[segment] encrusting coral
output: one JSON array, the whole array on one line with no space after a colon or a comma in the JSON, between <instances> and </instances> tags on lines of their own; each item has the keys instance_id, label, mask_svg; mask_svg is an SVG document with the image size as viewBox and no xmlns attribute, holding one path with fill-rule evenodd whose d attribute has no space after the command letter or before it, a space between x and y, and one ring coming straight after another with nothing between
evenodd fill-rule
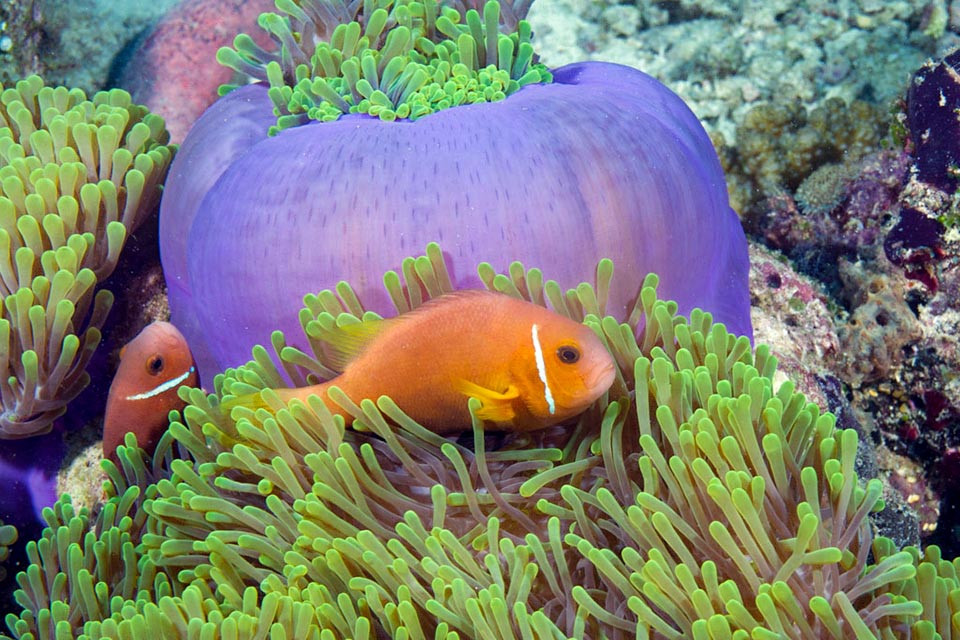
<instances>
[{"instance_id":1,"label":"encrusting coral","mask_svg":"<svg viewBox=\"0 0 960 640\"><path fill-rule=\"evenodd\" d=\"M173 152L161 118L132 103L124 90L101 91L88 100L81 90L45 86L40 78L33 75L4 90L0 85L0 360L0 397L4 406L0 418L0 438L20 438L44 433L90 380L84 368L100 340L100 329L113 302L110 292L95 290L97 284L112 273L126 238L154 210Z\"/></svg>"},{"instance_id":2,"label":"encrusting coral","mask_svg":"<svg viewBox=\"0 0 960 640\"><path fill-rule=\"evenodd\" d=\"M6 617L12 637L149 637L394 638L797 638L952 637L958 604L957 564L941 560L935 548L896 550L887 539L872 537L868 515L880 505L880 482L859 483L854 467L857 434L840 429L788 383L772 388L775 360L766 347L735 336L698 309L681 318L674 303L656 299L656 276L649 276L626 324L604 315L614 267L605 259L597 267L597 285L567 290L516 263L503 275L482 264L477 272L488 287L553 308L590 326L610 348L620 368L612 390L571 426L493 439L478 423L458 441L441 438L411 421L386 397L355 402L329 392L356 416L355 429L345 429L317 397L285 406L265 391L271 410L235 408L228 419L218 407L226 397L330 376L315 334L316 323L351 321L364 310L348 284L306 298L300 320L312 347L301 352L275 332L271 347L281 357L279 369L265 347L256 347L252 362L217 378L217 394L181 389L188 405L148 460L136 447L119 447L120 467L105 461L107 501L96 516L74 510L67 496L44 513L50 528L27 550L33 564L18 576L21 614ZM432 244L425 255L405 262L406 285L395 272L383 280L399 312L452 289L440 250Z\"/></svg>"}]
</instances>

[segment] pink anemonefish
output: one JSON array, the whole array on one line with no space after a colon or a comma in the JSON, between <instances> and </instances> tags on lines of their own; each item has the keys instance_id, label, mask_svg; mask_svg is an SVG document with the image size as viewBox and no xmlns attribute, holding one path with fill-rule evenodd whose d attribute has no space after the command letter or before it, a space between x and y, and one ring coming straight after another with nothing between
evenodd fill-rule
<instances>
[{"instance_id":1,"label":"pink anemonefish","mask_svg":"<svg viewBox=\"0 0 960 640\"><path fill-rule=\"evenodd\" d=\"M110 386L104 419L103 450L106 456L116 461L116 448L123 443L124 436L129 431L135 432L139 446L152 453L158 441L167 428L169 410L182 410L184 403L176 394L180 385L197 386L198 379L193 358L183 335L169 322L154 322L146 327L130 342L121 349L119 367Z\"/></svg>"},{"instance_id":2,"label":"pink anemonefish","mask_svg":"<svg viewBox=\"0 0 960 640\"><path fill-rule=\"evenodd\" d=\"M615 377L614 359L590 328L537 305L499 293L481 290L466 290L441 296L413 311L391 319L372 320L326 329L321 337L329 346L330 361L343 373L326 383L302 388L274 390L282 400L305 399L313 393L323 399L331 411L352 422L352 416L327 397L326 390L335 384L354 401L388 395L406 414L439 435L465 430L471 425L467 397L475 397L483 404L477 416L503 430L533 430L553 425L580 414L610 387ZM260 393L229 399L224 405L225 412L234 406L266 407Z\"/></svg>"}]
</instances>

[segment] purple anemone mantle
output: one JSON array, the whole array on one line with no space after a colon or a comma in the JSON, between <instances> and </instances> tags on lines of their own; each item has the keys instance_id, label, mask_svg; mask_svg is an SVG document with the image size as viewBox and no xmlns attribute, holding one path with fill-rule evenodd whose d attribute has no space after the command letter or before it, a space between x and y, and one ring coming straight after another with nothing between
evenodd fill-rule
<instances>
[{"instance_id":1,"label":"purple anemone mantle","mask_svg":"<svg viewBox=\"0 0 960 640\"><path fill-rule=\"evenodd\" d=\"M558 68L552 84L530 85L501 102L451 108L413 121L384 122L367 116L347 115L334 122L315 122L266 136L274 115L264 87L255 84L233 91L211 107L191 129L170 171L161 208L161 255L169 289L172 320L188 338L207 386L217 371L248 361L253 344L268 344L271 331L280 328L292 342L301 334L298 321L303 295L349 281L366 307L385 314L391 309L380 280L384 270L399 269L403 257L421 254L428 242L439 241L457 288L481 287L474 266L484 260L503 272L514 259L538 268L565 288L592 281L598 259L608 256L616 265L608 312L623 319L648 271L660 275L660 295L676 300L684 314L694 307L705 308L735 333L750 335L747 246L739 219L729 206L723 174L711 142L687 105L661 83L634 68L592 61Z\"/></svg>"}]
</instances>

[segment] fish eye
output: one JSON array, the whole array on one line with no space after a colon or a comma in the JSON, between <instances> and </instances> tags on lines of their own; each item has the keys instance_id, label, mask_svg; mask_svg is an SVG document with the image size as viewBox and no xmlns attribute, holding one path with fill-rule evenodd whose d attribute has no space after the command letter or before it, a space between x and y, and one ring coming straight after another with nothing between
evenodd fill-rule
<instances>
[{"instance_id":1,"label":"fish eye","mask_svg":"<svg viewBox=\"0 0 960 640\"><path fill-rule=\"evenodd\" d=\"M556 353L561 362L565 364L571 364L575 363L579 360L581 355L579 349L569 345L559 346Z\"/></svg>"},{"instance_id":2,"label":"fish eye","mask_svg":"<svg viewBox=\"0 0 960 640\"><path fill-rule=\"evenodd\" d=\"M154 354L146 361L146 372L151 375L156 375L162 372L165 364L163 356L159 354Z\"/></svg>"}]
</instances>

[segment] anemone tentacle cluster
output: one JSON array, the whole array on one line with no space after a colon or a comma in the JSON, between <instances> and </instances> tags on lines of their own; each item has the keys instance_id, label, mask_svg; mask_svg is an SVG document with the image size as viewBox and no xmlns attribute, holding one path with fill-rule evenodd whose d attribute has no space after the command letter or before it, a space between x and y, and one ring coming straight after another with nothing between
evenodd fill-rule
<instances>
[{"instance_id":1,"label":"anemone tentacle cluster","mask_svg":"<svg viewBox=\"0 0 960 640\"><path fill-rule=\"evenodd\" d=\"M471 0L447 7L436 0L381 0L351 1L300 0L277 5L283 12L261 14L258 24L280 44L278 50L268 53L244 33L235 38L234 48L222 47L218 53L220 63L268 84L278 120L274 132L312 120L331 121L346 113L364 113L388 121L403 118L413 120L452 106L499 101L528 84L550 81L551 73L536 61L529 24L523 19L530 0L520 0L516 7L493 0L482 3ZM222 94L236 87L225 85Z\"/></svg>"},{"instance_id":2,"label":"anemone tentacle cluster","mask_svg":"<svg viewBox=\"0 0 960 640\"><path fill-rule=\"evenodd\" d=\"M613 273L609 260L597 267L597 283L566 290L516 262L505 275L484 264L477 272L487 287L548 306L590 326L612 351L620 369L612 389L573 425L505 436L497 447L478 422L460 441L441 438L412 421L387 397L362 400L330 395L357 417L351 430L317 398L285 404L265 390L270 410L237 408L224 417L219 404L231 396L330 377L314 328L316 323L353 322L365 309L348 284L307 297L300 319L310 347L293 348L278 331L269 347L256 347L253 361L217 377L215 394L183 389L188 405L149 460L132 439L118 450L120 467L106 461L108 500L95 519L65 498L45 513L50 528L27 550L34 564L18 576L21 614L6 618L14 638L68 636L121 638L152 637L665 638L893 638L950 636L960 597L956 562L942 561L934 548L895 550L887 539L872 538L868 515L880 506L879 481L860 484L853 466L857 439L786 383L774 390L775 360L763 344L754 349L698 309L683 319L674 303L656 299L656 276L649 276L627 323L605 315ZM439 247L431 244L425 256L403 262L402 275L388 272L383 281L399 312L452 289Z\"/></svg>"},{"instance_id":3,"label":"anemone tentacle cluster","mask_svg":"<svg viewBox=\"0 0 960 640\"><path fill-rule=\"evenodd\" d=\"M84 368L100 340L100 330L113 301L109 291L95 291L96 285L113 271L127 236L155 210L173 151L161 118L132 103L124 90L101 91L88 100L81 90L45 86L39 77L31 76L0 92L0 376L0 438L19 438L44 433L90 380Z\"/></svg>"}]
</instances>

